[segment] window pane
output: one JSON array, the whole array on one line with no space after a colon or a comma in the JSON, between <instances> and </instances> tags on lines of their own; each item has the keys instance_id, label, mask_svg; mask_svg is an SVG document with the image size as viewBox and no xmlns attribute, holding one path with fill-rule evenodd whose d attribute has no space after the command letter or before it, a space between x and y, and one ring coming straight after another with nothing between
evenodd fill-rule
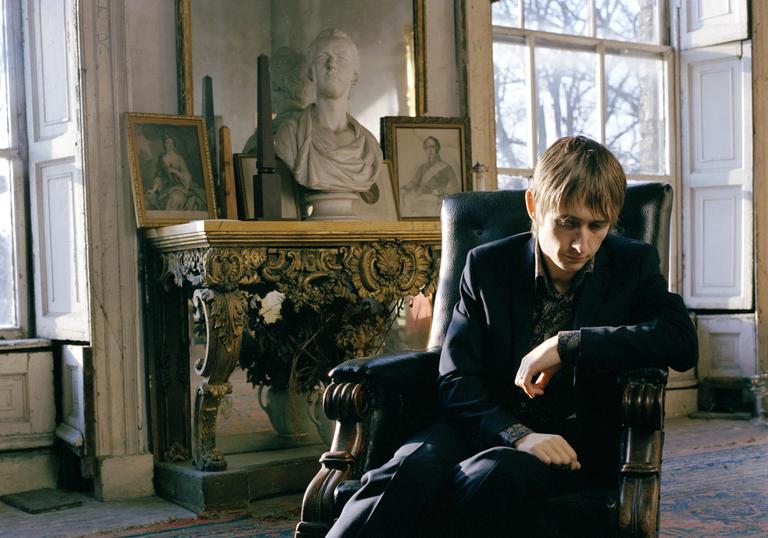
<instances>
[{"instance_id":1,"label":"window pane","mask_svg":"<svg viewBox=\"0 0 768 538\"><path fill-rule=\"evenodd\" d=\"M537 100L537 119L538 123L537 144L537 154L541 155L546 148L561 136L584 135L594 139L598 138L597 94L595 77L597 56L594 52L588 52L550 48L537 48L536 52Z\"/></svg>"},{"instance_id":2,"label":"window pane","mask_svg":"<svg viewBox=\"0 0 768 538\"><path fill-rule=\"evenodd\" d=\"M588 35L589 30L588 19L588 0L524 0L524 26L529 29L576 35Z\"/></svg>"},{"instance_id":3,"label":"window pane","mask_svg":"<svg viewBox=\"0 0 768 538\"><path fill-rule=\"evenodd\" d=\"M10 115L8 85L8 67L7 63L8 53L6 39L6 5L5 0L0 0L0 94L0 147L5 148L10 147L11 143L10 138L10 127L9 123Z\"/></svg>"},{"instance_id":4,"label":"window pane","mask_svg":"<svg viewBox=\"0 0 768 538\"><path fill-rule=\"evenodd\" d=\"M596 29L597 37L647 43L657 43L658 8L656 0L596 0Z\"/></svg>"},{"instance_id":5,"label":"window pane","mask_svg":"<svg viewBox=\"0 0 768 538\"><path fill-rule=\"evenodd\" d=\"M659 58L648 58L607 54L605 59L606 77L606 144L616 155L628 173L665 174L666 170L665 156L666 152L666 118L664 94L662 87L664 76L664 62Z\"/></svg>"},{"instance_id":6,"label":"window pane","mask_svg":"<svg viewBox=\"0 0 768 538\"><path fill-rule=\"evenodd\" d=\"M520 23L518 19L518 4L519 0L502 0L492 4L492 24L500 26L519 27Z\"/></svg>"},{"instance_id":7,"label":"window pane","mask_svg":"<svg viewBox=\"0 0 768 538\"><path fill-rule=\"evenodd\" d=\"M12 179L9 161L5 159L0 159L0 328L16 327L17 323L16 316L16 307L15 254L14 225L12 216L13 208L13 198Z\"/></svg>"},{"instance_id":8,"label":"window pane","mask_svg":"<svg viewBox=\"0 0 768 538\"><path fill-rule=\"evenodd\" d=\"M499 174L497 177L498 187L499 190L522 189L527 189L529 185L529 178L521 176L515 176L503 174Z\"/></svg>"},{"instance_id":9,"label":"window pane","mask_svg":"<svg viewBox=\"0 0 768 538\"><path fill-rule=\"evenodd\" d=\"M526 168L531 166L529 148L529 121L527 111L527 104L530 100L526 82L526 64L525 60L526 48L523 43L506 42L495 42L493 47L496 126L497 166L509 168Z\"/></svg>"}]
</instances>

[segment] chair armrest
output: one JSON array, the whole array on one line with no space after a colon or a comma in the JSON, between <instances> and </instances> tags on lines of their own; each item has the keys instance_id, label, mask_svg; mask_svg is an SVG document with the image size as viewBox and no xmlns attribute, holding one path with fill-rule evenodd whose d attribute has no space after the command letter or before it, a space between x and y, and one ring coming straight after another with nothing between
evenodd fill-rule
<instances>
[{"instance_id":1,"label":"chair armrest","mask_svg":"<svg viewBox=\"0 0 768 538\"><path fill-rule=\"evenodd\" d=\"M357 481L363 473L386 462L410 432L425 425L434 418L437 408L436 392L439 350L424 352L411 352L374 356L346 361L330 371L331 383L326 389L323 398L323 407L327 417L337 422L331 448L320 457L321 468L306 490L302 504L301 520L297 526L296 537L311 538L324 536L346 500L351 496L359 485Z\"/></svg>"},{"instance_id":2,"label":"chair armrest","mask_svg":"<svg viewBox=\"0 0 768 538\"><path fill-rule=\"evenodd\" d=\"M335 382L354 382L407 391L416 387L422 388L436 384L439 358L439 349L428 351L417 351L375 356L349 360L335 367L330 373L331 379Z\"/></svg>"},{"instance_id":3,"label":"chair armrest","mask_svg":"<svg viewBox=\"0 0 768 538\"><path fill-rule=\"evenodd\" d=\"M326 392L324 400L324 408L329 418L344 421L336 415L336 397L332 387L347 384L359 386L365 399L366 413L359 421L365 430L366 446L365 451L358 454L358 468L361 472L384 463L402 443L408 435L424 427L435 419L437 412L437 386L439 350L419 352L408 352L355 359L343 363L332 370L330 375L333 382Z\"/></svg>"},{"instance_id":4,"label":"chair armrest","mask_svg":"<svg viewBox=\"0 0 768 538\"><path fill-rule=\"evenodd\" d=\"M619 379L621 392L622 424L626 427L641 427L653 430L662 430L664 418L664 403L665 389L668 377L668 373L665 369L647 368L624 372Z\"/></svg>"}]
</instances>

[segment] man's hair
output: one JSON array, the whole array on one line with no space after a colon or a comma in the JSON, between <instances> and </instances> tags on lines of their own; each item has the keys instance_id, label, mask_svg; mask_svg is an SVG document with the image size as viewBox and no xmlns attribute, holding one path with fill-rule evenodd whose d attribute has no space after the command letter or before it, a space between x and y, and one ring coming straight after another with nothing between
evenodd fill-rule
<instances>
[{"instance_id":1,"label":"man's hair","mask_svg":"<svg viewBox=\"0 0 768 538\"><path fill-rule=\"evenodd\" d=\"M352 61L355 77L355 83L360 71L360 60L358 48L349 35L344 31L334 28L328 28L319 32L318 34L309 45L307 51L308 72L310 80L314 80L312 71L315 59L323 46L327 43L333 40L340 40L345 42L352 53Z\"/></svg>"},{"instance_id":2,"label":"man's hair","mask_svg":"<svg viewBox=\"0 0 768 538\"><path fill-rule=\"evenodd\" d=\"M622 167L614 155L604 145L583 136L559 138L545 151L536 165L530 188L536 208L537 218L543 218L548 212L563 210L575 203L583 203L595 214L615 225L624 200L626 185L626 176ZM532 224L534 232L537 227L536 218Z\"/></svg>"},{"instance_id":3,"label":"man's hair","mask_svg":"<svg viewBox=\"0 0 768 538\"><path fill-rule=\"evenodd\" d=\"M429 136L424 139L424 140L422 144L422 148L426 150L426 145L429 140L432 140L435 144L436 147L436 151L439 153L441 145L440 144L439 140L433 136Z\"/></svg>"}]
</instances>

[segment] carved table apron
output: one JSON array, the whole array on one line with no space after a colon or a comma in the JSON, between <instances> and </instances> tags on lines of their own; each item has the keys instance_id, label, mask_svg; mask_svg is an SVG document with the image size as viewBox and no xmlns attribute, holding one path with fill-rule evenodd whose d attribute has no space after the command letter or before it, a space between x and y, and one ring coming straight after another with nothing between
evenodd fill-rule
<instances>
[{"instance_id":1,"label":"carved table apron","mask_svg":"<svg viewBox=\"0 0 768 538\"><path fill-rule=\"evenodd\" d=\"M192 293L196 321L205 323L206 355L195 363L196 372L206 379L197 387L193 418L188 405L181 405L183 416L157 416L177 414L177 406L167 401L183 401L184 394L168 395L162 380L153 384L153 413L156 448L164 459L186 459L190 447L194 464L199 470L218 471L226 469L226 460L216 447L216 424L220 401L233 389L228 379L238 364L249 302L249 289L256 284L284 293L299 301L313 301L323 294L346 294L348 299L363 301L370 298L385 304L421 292L429 296L434 290L439 269L440 230L438 221L389 222L335 221L318 222L206 220L148 230L146 237L161 257L162 266L150 271L150 279L167 283L170 277L176 286ZM180 314L185 308L168 308L159 317L161 324L150 338L156 340L173 339L173 332L181 334L187 322L169 318ZM172 420L192 425L191 439L183 427L173 435L163 431ZM149 349L159 349L154 362L170 356L161 343L150 343ZM180 345L177 360L179 365L189 364ZM150 308L159 298L148 292L147 303ZM361 354L365 344L355 345Z\"/></svg>"}]
</instances>

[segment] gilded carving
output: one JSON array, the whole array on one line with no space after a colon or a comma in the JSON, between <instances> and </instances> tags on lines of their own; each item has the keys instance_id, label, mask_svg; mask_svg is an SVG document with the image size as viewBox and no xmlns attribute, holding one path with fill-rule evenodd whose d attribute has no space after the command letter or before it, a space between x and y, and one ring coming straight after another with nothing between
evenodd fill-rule
<instances>
[{"instance_id":1,"label":"gilded carving","mask_svg":"<svg viewBox=\"0 0 768 538\"><path fill-rule=\"evenodd\" d=\"M230 382L215 384L201 383L198 387L196 395L194 425L196 446L193 447L194 455L194 464L198 469L206 471L222 471L226 469L227 463L222 453L216 446L216 425L219 406L222 398L233 391Z\"/></svg>"},{"instance_id":2,"label":"gilded carving","mask_svg":"<svg viewBox=\"0 0 768 538\"><path fill-rule=\"evenodd\" d=\"M193 295L194 313L195 322L205 322L207 326L207 334L210 340L211 335L223 342L225 350L231 350L236 335L242 331L243 325L243 316L245 304L245 298L242 291L237 291L226 293L218 293L208 288L196 289Z\"/></svg>"},{"instance_id":3,"label":"gilded carving","mask_svg":"<svg viewBox=\"0 0 768 538\"><path fill-rule=\"evenodd\" d=\"M432 274L433 261L428 249L420 245L411 243L403 243L399 241L380 241L353 248L349 264L352 283L360 297L371 297L385 304L406 295L417 295L428 283Z\"/></svg>"},{"instance_id":4,"label":"gilded carving","mask_svg":"<svg viewBox=\"0 0 768 538\"><path fill-rule=\"evenodd\" d=\"M227 290L235 288L239 285L247 286L260 281L259 273L267 257L265 248L242 248L229 247L225 248L191 249L178 252L167 252L162 255L164 264L162 276L172 275L174 284L181 287L186 281L194 287L203 286L215 287Z\"/></svg>"},{"instance_id":5,"label":"gilded carving","mask_svg":"<svg viewBox=\"0 0 768 538\"><path fill-rule=\"evenodd\" d=\"M226 289L233 289L238 285L250 285L259 281L259 271L266 258L266 249L217 248L208 250L204 255L205 276L204 281L208 286L220 286Z\"/></svg>"},{"instance_id":6,"label":"gilded carving","mask_svg":"<svg viewBox=\"0 0 768 538\"><path fill-rule=\"evenodd\" d=\"M196 363L196 371L207 380L198 387L194 409L193 430L193 460L197 468L212 471L226 469L226 461L216 446L216 427L221 401L232 390L227 380L239 361L251 382L259 384L288 385L310 390L327 379L328 370L344 360L379 353L405 296L434 293L438 272L439 248L399 239L384 239L341 246L229 247L194 248L163 253L163 278L171 277L176 286L191 285L194 320L205 327L206 355ZM273 289L283 294L279 318L268 322L260 313L263 297ZM243 330L248 330L255 348L240 356ZM166 458L175 459L185 456L179 449L167 451ZM364 412L361 395L355 398L358 413Z\"/></svg>"}]
</instances>

